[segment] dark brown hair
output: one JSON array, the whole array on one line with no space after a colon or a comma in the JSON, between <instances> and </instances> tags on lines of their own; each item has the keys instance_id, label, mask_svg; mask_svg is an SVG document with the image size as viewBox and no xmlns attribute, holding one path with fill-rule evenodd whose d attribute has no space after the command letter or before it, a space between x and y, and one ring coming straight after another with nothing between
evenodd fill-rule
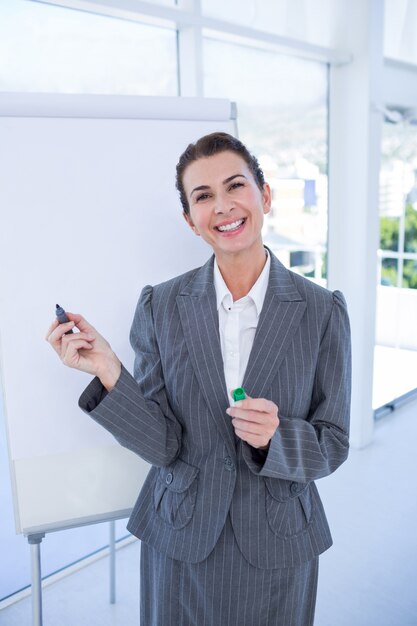
<instances>
[{"instance_id":1,"label":"dark brown hair","mask_svg":"<svg viewBox=\"0 0 417 626\"><path fill-rule=\"evenodd\" d=\"M235 152L244 159L252 174L258 187L262 192L265 181L263 172L259 165L258 160L247 149L243 143L236 138L224 132L216 132L203 136L194 143L190 143L180 157L176 169L176 187L179 191L181 203L185 214L189 215L190 210L183 183L183 177L185 169L193 162L205 157L209 157L222 152L229 151Z\"/></svg>"}]
</instances>

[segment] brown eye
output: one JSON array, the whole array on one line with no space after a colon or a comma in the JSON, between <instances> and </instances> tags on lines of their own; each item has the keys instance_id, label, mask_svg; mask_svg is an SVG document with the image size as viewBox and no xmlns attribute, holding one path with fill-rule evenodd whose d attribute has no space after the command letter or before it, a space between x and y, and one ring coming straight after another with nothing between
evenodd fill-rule
<instances>
[{"instance_id":1,"label":"brown eye","mask_svg":"<svg viewBox=\"0 0 417 626\"><path fill-rule=\"evenodd\" d=\"M204 200L209 197L209 194L205 193L203 193L198 196L197 195L196 202L198 202Z\"/></svg>"},{"instance_id":2,"label":"brown eye","mask_svg":"<svg viewBox=\"0 0 417 626\"><path fill-rule=\"evenodd\" d=\"M237 188L242 187L245 185L241 182L234 182L236 183L232 183L229 189L230 190L236 189Z\"/></svg>"}]
</instances>

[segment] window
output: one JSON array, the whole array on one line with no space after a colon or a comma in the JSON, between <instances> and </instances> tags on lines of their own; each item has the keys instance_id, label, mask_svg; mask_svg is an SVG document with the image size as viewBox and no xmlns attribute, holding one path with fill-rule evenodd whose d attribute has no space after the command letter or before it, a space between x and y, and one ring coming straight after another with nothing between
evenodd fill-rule
<instances>
[{"instance_id":1,"label":"window","mask_svg":"<svg viewBox=\"0 0 417 626\"><path fill-rule=\"evenodd\" d=\"M402 288L417 289L417 278L415 274L415 270L417 259L417 127L402 121L400 125L386 123L383 129L382 152L382 161L380 177L380 281L381 285Z\"/></svg>"},{"instance_id":2,"label":"window","mask_svg":"<svg viewBox=\"0 0 417 626\"><path fill-rule=\"evenodd\" d=\"M343 22L343 15L346 8L343 3L332 0L314 0L314 2L302 0L256 0L202 0L201 4L203 15L263 31L304 41L321 46L334 46L333 34Z\"/></svg>"},{"instance_id":3,"label":"window","mask_svg":"<svg viewBox=\"0 0 417 626\"><path fill-rule=\"evenodd\" d=\"M257 155L273 194L272 212L265 219L264 241L287 266L325 285L326 275L327 215L327 65L287 56L270 51L206 37L204 43L205 96L227 97L237 102L239 136L252 152Z\"/></svg>"},{"instance_id":4,"label":"window","mask_svg":"<svg viewBox=\"0 0 417 626\"><path fill-rule=\"evenodd\" d=\"M380 248L378 252L378 276L376 326L376 339L373 408L378 408L408 392L416 387L415 373L417 365L417 181L417 126L404 121L395 124L387 123L383 124L380 181Z\"/></svg>"},{"instance_id":5,"label":"window","mask_svg":"<svg viewBox=\"0 0 417 626\"><path fill-rule=\"evenodd\" d=\"M417 3L413 0L384 0L384 9L385 13L384 26L384 55L390 58L411 63L417 63L416 22L417 24Z\"/></svg>"},{"instance_id":6,"label":"window","mask_svg":"<svg viewBox=\"0 0 417 626\"><path fill-rule=\"evenodd\" d=\"M177 95L177 72L176 33L174 29L161 28L130 21L23 0L0 3L0 91L148 95Z\"/></svg>"}]
</instances>

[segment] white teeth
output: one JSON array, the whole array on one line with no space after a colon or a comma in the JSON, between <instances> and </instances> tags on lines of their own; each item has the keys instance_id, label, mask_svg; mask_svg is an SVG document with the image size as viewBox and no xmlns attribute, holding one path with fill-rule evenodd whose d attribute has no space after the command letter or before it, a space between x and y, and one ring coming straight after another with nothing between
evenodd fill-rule
<instances>
[{"instance_id":1,"label":"white teeth","mask_svg":"<svg viewBox=\"0 0 417 626\"><path fill-rule=\"evenodd\" d=\"M244 220L242 219L241 219L230 224L218 227L218 230L222 231L230 231L236 229L242 224Z\"/></svg>"}]
</instances>

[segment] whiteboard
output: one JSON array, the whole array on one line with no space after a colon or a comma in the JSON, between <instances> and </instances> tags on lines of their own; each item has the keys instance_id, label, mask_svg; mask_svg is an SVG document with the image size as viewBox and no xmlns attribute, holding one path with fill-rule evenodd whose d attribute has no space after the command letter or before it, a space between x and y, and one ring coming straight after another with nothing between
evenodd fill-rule
<instances>
[{"instance_id":1,"label":"whiteboard","mask_svg":"<svg viewBox=\"0 0 417 626\"><path fill-rule=\"evenodd\" d=\"M119 445L112 436L77 407L78 397L92 377L64 367L43 337L54 316L55 303L86 317L108 340L128 370L132 371L133 354L127 339L139 293L145 284L155 284L204 263L212 252L186 225L175 186L175 166L179 156L189 142L217 129L235 134L234 108L229 101L216 99L94 96L38 94L24 95L0 94L0 366L13 489L16 529L19 533L31 534L124 517L131 511L149 467L144 461Z\"/></svg>"}]
</instances>

